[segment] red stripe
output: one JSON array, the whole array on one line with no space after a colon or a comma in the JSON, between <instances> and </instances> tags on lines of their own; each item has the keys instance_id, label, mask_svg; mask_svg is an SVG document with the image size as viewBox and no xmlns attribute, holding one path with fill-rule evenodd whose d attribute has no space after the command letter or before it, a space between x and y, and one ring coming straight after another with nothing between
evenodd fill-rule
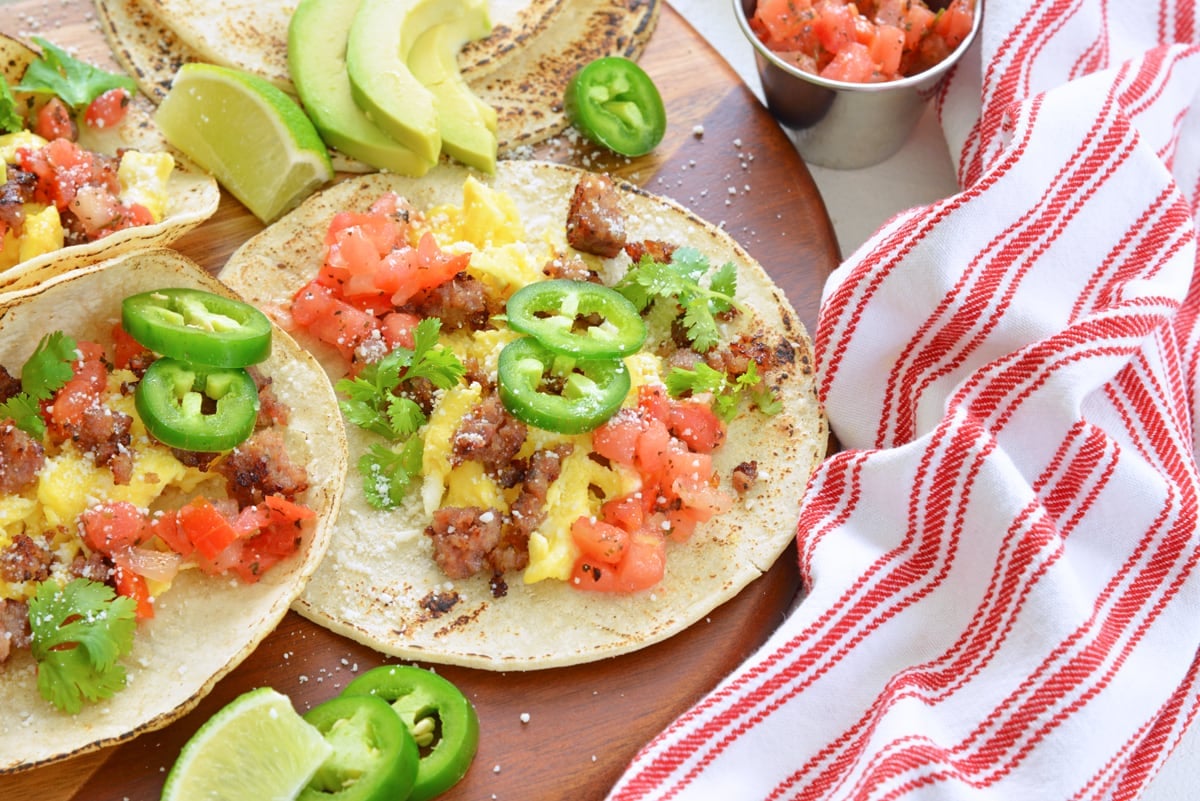
<instances>
[{"instance_id":1,"label":"red stripe","mask_svg":"<svg viewBox=\"0 0 1200 801\"><path fill-rule=\"evenodd\" d=\"M1046 188L1044 198L986 245L964 271L964 276L917 330L913 341L922 345L917 349L904 351L889 374L876 446L910 440L915 434L918 403L934 382L961 368L1002 321L1025 274L1117 166L1132 151L1133 143L1128 126L1111 117L1107 107L1085 136L1073 160L1064 165ZM978 280L967 282L982 265Z\"/></svg>"}]
</instances>

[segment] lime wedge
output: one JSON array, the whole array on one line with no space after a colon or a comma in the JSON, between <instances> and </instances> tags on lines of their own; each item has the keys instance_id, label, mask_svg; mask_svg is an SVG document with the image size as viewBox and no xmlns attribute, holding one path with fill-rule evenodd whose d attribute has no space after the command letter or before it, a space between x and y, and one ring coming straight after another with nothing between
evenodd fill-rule
<instances>
[{"instance_id":1,"label":"lime wedge","mask_svg":"<svg viewBox=\"0 0 1200 801\"><path fill-rule=\"evenodd\" d=\"M204 63L188 63L181 67L155 115L155 121L167 140L209 173L263 222L270 222L294 206L334 175L326 146L300 106L276 86L261 78L241 71Z\"/></svg>"},{"instance_id":2,"label":"lime wedge","mask_svg":"<svg viewBox=\"0 0 1200 801\"><path fill-rule=\"evenodd\" d=\"M319 732L298 714L287 697L267 686L247 692L237 697L202 725L185 745L165 781L161 801L194 801L201 798L219 801L290 801L298 795L333 749Z\"/></svg>"}]
</instances>

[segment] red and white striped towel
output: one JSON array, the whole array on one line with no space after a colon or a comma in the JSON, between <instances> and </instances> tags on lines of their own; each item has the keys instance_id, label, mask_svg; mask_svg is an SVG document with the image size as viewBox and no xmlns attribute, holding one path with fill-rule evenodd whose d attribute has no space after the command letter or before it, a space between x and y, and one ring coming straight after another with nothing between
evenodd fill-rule
<instances>
[{"instance_id":1,"label":"red and white striped towel","mask_svg":"<svg viewBox=\"0 0 1200 801\"><path fill-rule=\"evenodd\" d=\"M1200 61L1194 0L988 0L981 38L937 101L963 189L957 196L894 217L838 270L826 287L816 340L822 397L844 450L819 467L803 500L799 529L800 568L809 594L762 650L642 751L613 790L611 799L1131 799L1146 786L1200 710L1200 476L1196 456L1200 402L1200 309L1196 225L1200 202Z\"/></svg>"}]
</instances>

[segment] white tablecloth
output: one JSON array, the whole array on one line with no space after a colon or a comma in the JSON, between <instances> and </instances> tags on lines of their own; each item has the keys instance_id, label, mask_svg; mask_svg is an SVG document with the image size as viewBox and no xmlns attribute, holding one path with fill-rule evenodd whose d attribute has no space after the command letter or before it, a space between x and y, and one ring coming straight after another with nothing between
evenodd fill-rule
<instances>
[{"instance_id":1,"label":"white tablecloth","mask_svg":"<svg viewBox=\"0 0 1200 801\"><path fill-rule=\"evenodd\" d=\"M882 163L859 170L841 171L812 166L810 170L825 202L843 254L850 254L885 221L897 212L950 195L958 190L949 154L938 121L931 108L924 115L919 125L900 152ZM671 4L727 61L749 86L762 97L751 46L744 39L734 14L733 0L669 0ZM1142 797L1146 801L1178 801L1194 797L1200 784L1200 737L1194 727Z\"/></svg>"}]
</instances>

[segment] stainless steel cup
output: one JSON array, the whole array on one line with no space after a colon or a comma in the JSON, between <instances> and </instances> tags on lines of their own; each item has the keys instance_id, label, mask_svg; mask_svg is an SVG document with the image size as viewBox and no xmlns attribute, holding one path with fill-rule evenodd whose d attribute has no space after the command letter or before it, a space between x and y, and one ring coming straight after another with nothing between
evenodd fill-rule
<instances>
[{"instance_id":1,"label":"stainless steel cup","mask_svg":"<svg viewBox=\"0 0 1200 801\"><path fill-rule=\"evenodd\" d=\"M882 83L853 83L826 79L793 66L766 47L751 30L748 20L754 15L759 0L732 0L739 25L755 51L755 59L768 109L779 122L791 131L801 156L809 163L832 168L851 169L869 166L888 158L901 147L948 71L963 55L977 35L983 15L983 0L976 0L976 13L971 32L945 60L918 75ZM929 4L934 9L947 5L949 0Z\"/></svg>"}]
</instances>

